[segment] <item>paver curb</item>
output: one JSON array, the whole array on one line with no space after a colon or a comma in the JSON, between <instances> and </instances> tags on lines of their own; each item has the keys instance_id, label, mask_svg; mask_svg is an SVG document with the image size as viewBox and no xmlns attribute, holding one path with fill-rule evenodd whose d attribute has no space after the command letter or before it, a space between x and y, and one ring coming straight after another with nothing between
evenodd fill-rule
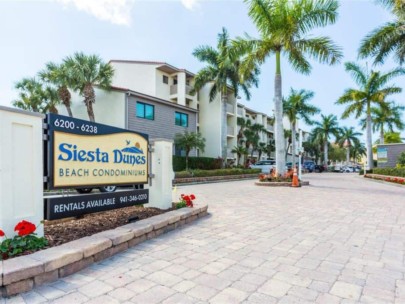
<instances>
[{"instance_id":1,"label":"paver curb","mask_svg":"<svg viewBox=\"0 0 405 304\"><path fill-rule=\"evenodd\" d=\"M207 215L208 205L199 204L195 204L193 208L184 208L172 211L132 223L99 233L58 246L36 252L30 255L17 257L9 260L0 261L0 297L7 297L28 291L37 286L57 280L61 278L79 271L87 267L93 263L108 258L117 253L121 252L142 242L160 235L164 233L180 227L197 219Z\"/></svg>"},{"instance_id":2,"label":"paver curb","mask_svg":"<svg viewBox=\"0 0 405 304\"><path fill-rule=\"evenodd\" d=\"M257 179L260 173L257 173L253 174L244 174L236 175L218 176L198 177L176 178L173 181L173 185L185 185L196 184L211 183L222 182L239 180L252 179Z\"/></svg>"},{"instance_id":3,"label":"paver curb","mask_svg":"<svg viewBox=\"0 0 405 304\"><path fill-rule=\"evenodd\" d=\"M276 187L291 187L291 182L255 182L255 185L259 186ZM301 186L307 186L310 184L309 181L302 181L300 182Z\"/></svg>"}]
</instances>

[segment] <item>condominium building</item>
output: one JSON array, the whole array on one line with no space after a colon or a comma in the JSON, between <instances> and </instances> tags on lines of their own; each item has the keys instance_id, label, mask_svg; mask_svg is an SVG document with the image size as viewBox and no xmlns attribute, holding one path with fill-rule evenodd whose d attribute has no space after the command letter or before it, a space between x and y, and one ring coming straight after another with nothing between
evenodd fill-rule
<instances>
[{"instance_id":1,"label":"condominium building","mask_svg":"<svg viewBox=\"0 0 405 304\"><path fill-rule=\"evenodd\" d=\"M181 69L164 62L117 60L112 60L108 63L113 67L115 72L112 82L112 90L106 91L96 88L96 102L94 106L95 117L98 122L120 127L148 134L150 138L162 138L173 140L175 135L184 131L195 132L201 132L206 141L205 151L192 151L190 156L222 157L221 132L222 124L226 123L227 137L226 141L227 149L227 159L232 160L236 159L236 154L232 153L232 149L238 145L237 137L239 130L237 122L238 117L250 120L252 124L259 124L263 126L265 132L260 132L260 142L268 144L273 142L273 118L266 114L253 110L238 102L232 91L230 89L227 97L226 114L226 121L223 121L220 93L210 102L209 95L211 84L207 85L198 92L193 92L194 78L195 74L185 69ZM87 112L81 97L73 94L72 103L73 114L77 118L87 119ZM274 158L274 154L263 152L259 158L263 159ZM248 155L258 160L259 152L250 150ZM59 107L60 113L66 115L66 111L63 107ZM181 151L174 149L173 153L181 155ZM284 122L286 129L290 126Z\"/></svg>"}]
</instances>

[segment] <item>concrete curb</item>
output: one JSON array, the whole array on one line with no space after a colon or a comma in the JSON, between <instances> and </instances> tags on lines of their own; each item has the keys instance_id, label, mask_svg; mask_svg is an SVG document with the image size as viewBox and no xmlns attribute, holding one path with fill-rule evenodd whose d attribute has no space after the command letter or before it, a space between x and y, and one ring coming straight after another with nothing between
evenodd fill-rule
<instances>
[{"instance_id":1,"label":"concrete curb","mask_svg":"<svg viewBox=\"0 0 405 304\"><path fill-rule=\"evenodd\" d=\"M276 187L291 187L291 182L255 182L255 185L259 186ZM302 181L300 182L301 186L307 186L310 184L309 181Z\"/></svg>"},{"instance_id":2,"label":"concrete curb","mask_svg":"<svg viewBox=\"0 0 405 304\"><path fill-rule=\"evenodd\" d=\"M199 204L195 204L193 208L184 208L172 211L122 226L115 229L105 231L55 247L36 252L30 255L17 257L9 260L0 261L0 297L7 297L31 290L33 288L43 284L55 281L61 278L77 272L87 267L93 263L103 260L138 244L146 240L154 238L164 233L180 227L206 215L207 213L208 205Z\"/></svg>"},{"instance_id":3,"label":"concrete curb","mask_svg":"<svg viewBox=\"0 0 405 304\"><path fill-rule=\"evenodd\" d=\"M257 179L260 173L256 173L254 174L247 174L235 175L219 176L199 177L177 178L176 177L173 181L173 185L185 185L198 184L211 183L222 182L239 180L252 179Z\"/></svg>"}]
</instances>

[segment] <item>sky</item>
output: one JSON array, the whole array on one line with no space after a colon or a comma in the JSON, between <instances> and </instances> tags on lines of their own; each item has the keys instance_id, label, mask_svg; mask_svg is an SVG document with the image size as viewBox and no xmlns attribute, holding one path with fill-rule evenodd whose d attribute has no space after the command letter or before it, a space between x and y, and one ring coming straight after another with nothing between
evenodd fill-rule
<instances>
[{"instance_id":1,"label":"sky","mask_svg":"<svg viewBox=\"0 0 405 304\"><path fill-rule=\"evenodd\" d=\"M147 1L133 0L82 0L14 1L0 0L0 105L11 106L11 101L17 98L17 92L14 88L15 83L25 77L35 76L48 61L58 62L77 51L81 51L87 54L97 54L107 62L112 59L163 61L179 68L184 68L195 73L205 65L192 56L193 49L201 45L216 46L218 32L225 26L232 38L247 33L252 36L258 36L255 27L247 15L247 5L240 0L220 0L216 1L198 0ZM372 1L364 0L340 0L339 19L335 24L311 32L311 36L328 35L343 49L344 57L341 64L330 66L312 61L312 71L310 75L303 75L293 71L286 59L282 58L281 66L283 81L283 94L288 95L290 88L312 90L315 94L312 103L321 109L323 115L333 114L338 115L340 126L352 126L361 131L355 118L339 120L344 107L335 105L336 100L342 95L345 89L356 86L349 74L345 72L343 62L357 61L357 53L360 41L368 33L392 18L388 11ZM239 101L251 109L271 115L273 107L275 62L275 57L271 55L261 67L259 87L251 90L252 96L249 102L242 95ZM368 61L358 61L369 68L385 72L398 66L391 60L387 60L384 65L374 67ZM391 97L393 101L405 105L405 92ZM392 83L405 88L405 77L395 79ZM313 118L319 120L319 114ZM378 139L375 133L373 140Z\"/></svg>"}]
</instances>

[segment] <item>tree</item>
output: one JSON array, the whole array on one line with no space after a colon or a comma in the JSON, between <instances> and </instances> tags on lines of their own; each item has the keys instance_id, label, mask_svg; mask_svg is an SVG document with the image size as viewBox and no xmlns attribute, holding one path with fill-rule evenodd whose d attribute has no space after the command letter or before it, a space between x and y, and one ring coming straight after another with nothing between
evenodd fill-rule
<instances>
[{"instance_id":1,"label":"tree","mask_svg":"<svg viewBox=\"0 0 405 304\"><path fill-rule=\"evenodd\" d=\"M342 115L343 119L347 118L352 115L359 119L365 112L366 116L366 136L367 140L366 144L367 150L367 170L372 169L373 165L372 151L371 114L371 108L372 104L379 105L383 105L386 97L393 94L402 92L401 87L389 86L386 84L393 78L405 73L405 69L399 68L395 69L383 74L377 71L372 70L369 72L364 68L352 62L346 62L345 67L346 71L350 73L352 77L357 84L359 88L355 89L351 88L346 90L336 103L340 105L347 105L347 106Z\"/></svg>"},{"instance_id":2,"label":"tree","mask_svg":"<svg viewBox=\"0 0 405 304\"><path fill-rule=\"evenodd\" d=\"M395 18L395 21L388 22L372 31L362 40L359 51L359 58L365 58L370 56L374 58L374 64L382 64L388 55L392 53L394 54L394 58L401 66L405 61L405 2L402 0L379 0L383 5L391 11Z\"/></svg>"},{"instance_id":3,"label":"tree","mask_svg":"<svg viewBox=\"0 0 405 304\"><path fill-rule=\"evenodd\" d=\"M302 119L306 124L311 125L313 124L312 116L316 114L320 111L317 107L309 104L309 100L313 98L314 94L312 91L307 91L302 89L298 91L291 88L290 94L287 99L283 99L283 108L284 114L288 119L290 123L291 131L292 157L292 163L295 164L296 162L296 135L297 137L296 129L297 123L299 119Z\"/></svg>"},{"instance_id":4,"label":"tree","mask_svg":"<svg viewBox=\"0 0 405 304\"><path fill-rule=\"evenodd\" d=\"M342 147L346 149L346 161L348 165L350 161L350 151L353 144L358 144L360 141L358 137L362 135L362 133L356 132L353 127L342 127L337 142L338 143L340 147Z\"/></svg>"},{"instance_id":5,"label":"tree","mask_svg":"<svg viewBox=\"0 0 405 304\"><path fill-rule=\"evenodd\" d=\"M243 140L244 136L244 130L250 128L251 126L251 120L249 119L245 119L241 117L238 117L237 120L237 125L239 126L239 130L237 136L237 141L238 145L239 143L240 145Z\"/></svg>"},{"instance_id":6,"label":"tree","mask_svg":"<svg viewBox=\"0 0 405 304\"><path fill-rule=\"evenodd\" d=\"M386 132L384 135L384 140L386 144L395 143L401 143L403 142L401 137L400 133L394 132Z\"/></svg>"},{"instance_id":7,"label":"tree","mask_svg":"<svg viewBox=\"0 0 405 304\"><path fill-rule=\"evenodd\" d=\"M95 122L95 117L93 107L93 103L95 103L95 95L94 86L96 85L102 89L109 90L111 86L114 71L111 65L104 63L100 57L96 55L86 55L80 52L81 53L76 53L71 57L64 58L63 64L68 71L72 81L71 85L75 91L79 91L84 98L84 103L85 103L90 121Z\"/></svg>"},{"instance_id":8,"label":"tree","mask_svg":"<svg viewBox=\"0 0 405 304\"><path fill-rule=\"evenodd\" d=\"M265 62L266 58L274 53L276 59L275 92L274 102L275 116L276 167L279 174L283 174L285 170L285 145L283 123L282 87L281 68L281 54L285 55L294 69L300 73L309 74L311 70L311 66L307 59L309 57L316 59L322 63L335 64L343 57L339 48L327 37L310 37L310 33L313 29L335 23L337 15L338 4L337 0L299 0L295 1L283 0L244 0L249 6L249 15L256 26L260 36L259 38L253 38L246 34L245 38L239 38L235 41L236 51L241 54L246 54L241 71L248 72Z\"/></svg>"},{"instance_id":9,"label":"tree","mask_svg":"<svg viewBox=\"0 0 405 304\"><path fill-rule=\"evenodd\" d=\"M19 92L19 98L13 101L13 106L24 110L42 113L44 114L48 112L57 113L56 106L59 102L56 92L52 87L48 86L44 88L44 84L35 78L24 78L16 84L15 87Z\"/></svg>"},{"instance_id":10,"label":"tree","mask_svg":"<svg viewBox=\"0 0 405 304\"><path fill-rule=\"evenodd\" d=\"M266 143L262 142L260 142L257 148L258 154L258 160L261 160L261 156L262 154L267 152L267 147Z\"/></svg>"},{"instance_id":11,"label":"tree","mask_svg":"<svg viewBox=\"0 0 405 304\"><path fill-rule=\"evenodd\" d=\"M265 132L266 132L266 128L261 124L256 123L250 126L250 129L252 133L252 142L251 140L252 149L251 154L253 158L253 156L254 152L258 150L260 142L260 133ZM260 153L258 158L260 161L260 155L261 157Z\"/></svg>"},{"instance_id":12,"label":"tree","mask_svg":"<svg viewBox=\"0 0 405 304\"><path fill-rule=\"evenodd\" d=\"M44 70L39 73L40 78L45 82L47 82L57 87L57 91L59 98L65 106L69 116L73 117L71 109L71 95L68 88L72 88L72 76L65 64L58 65L54 63L48 62Z\"/></svg>"},{"instance_id":13,"label":"tree","mask_svg":"<svg viewBox=\"0 0 405 304\"><path fill-rule=\"evenodd\" d=\"M360 142L354 142L354 145L351 147L350 152L351 157L354 161L358 161L361 160L362 156L366 156L367 155L366 150L366 148L364 144Z\"/></svg>"},{"instance_id":14,"label":"tree","mask_svg":"<svg viewBox=\"0 0 405 304\"><path fill-rule=\"evenodd\" d=\"M340 129L338 125L337 117L335 115L331 114L327 116L321 114L321 122L316 121L314 123L316 127L313 129L312 133L316 141L323 143L324 149L324 165L328 167L328 150L329 140L332 135L335 139L339 137Z\"/></svg>"},{"instance_id":15,"label":"tree","mask_svg":"<svg viewBox=\"0 0 405 304\"><path fill-rule=\"evenodd\" d=\"M241 155L245 156L249 153L248 152L245 147L241 146L235 146L232 150L232 151L230 152L238 154L237 155L237 165L240 165Z\"/></svg>"},{"instance_id":16,"label":"tree","mask_svg":"<svg viewBox=\"0 0 405 304\"><path fill-rule=\"evenodd\" d=\"M256 68L242 78L240 72L240 56L236 55L231 52L232 45L227 31L224 27L218 36L217 49L207 46L199 46L193 51L193 55L200 61L207 63L207 66L199 71L194 78L194 91L198 91L208 84L211 84L209 95L209 101L212 102L219 94L221 101L221 152L223 161L223 167L225 167L227 155L227 120L226 107L228 99L228 93L232 92L236 97L241 89L249 101L251 95L249 90L252 85L257 86L257 76L260 71Z\"/></svg>"},{"instance_id":17,"label":"tree","mask_svg":"<svg viewBox=\"0 0 405 304\"><path fill-rule=\"evenodd\" d=\"M197 132L190 132L186 131L183 133L177 133L175 136L174 142L176 147L185 150L186 158L186 170L188 170L188 166L189 154L192 149L198 149L202 152L204 152L205 146L205 138L202 137L201 133Z\"/></svg>"},{"instance_id":18,"label":"tree","mask_svg":"<svg viewBox=\"0 0 405 304\"><path fill-rule=\"evenodd\" d=\"M390 132L394 132L394 127L401 131L404 130L405 126L401 118L403 110L405 110L405 107L401 105L397 105L393 102L389 102L387 103L382 103L380 106L371 108L371 114L372 128L373 132L379 131L380 135L379 144L384 144L385 126ZM360 124L364 130L366 127L366 118L363 118L360 123Z\"/></svg>"}]
</instances>

